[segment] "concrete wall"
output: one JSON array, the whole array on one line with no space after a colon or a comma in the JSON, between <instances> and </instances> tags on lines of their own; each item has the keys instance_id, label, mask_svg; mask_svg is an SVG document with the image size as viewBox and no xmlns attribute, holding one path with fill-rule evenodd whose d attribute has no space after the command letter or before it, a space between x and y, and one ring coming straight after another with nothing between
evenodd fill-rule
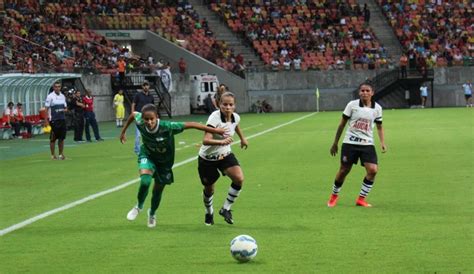
<instances>
[{"instance_id":1,"label":"concrete wall","mask_svg":"<svg viewBox=\"0 0 474 274\"><path fill-rule=\"evenodd\" d=\"M179 75L173 73L173 89L171 93L172 103L172 116L190 115L190 90L191 86L189 80L186 81L184 76L181 80Z\"/></svg>"},{"instance_id":2,"label":"concrete wall","mask_svg":"<svg viewBox=\"0 0 474 274\"><path fill-rule=\"evenodd\" d=\"M438 107L465 106L464 92L462 88L462 84L469 80L474 82L474 67L452 67L450 68L439 68L435 69L434 86L434 105Z\"/></svg>"},{"instance_id":3,"label":"concrete wall","mask_svg":"<svg viewBox=\"0 0 474 274\"><path fill-rule=\"evenodd\" d=\"M113 97L111 85L110 75L83 75L81 78L83 84L86 89L90 89L95 97L94 104L94 111L96 115L96 119L99 121L108 121L115 120L115 112L112 106L113 102Z\"/></svg>"},{"instance_id":4,"label":"concrete wall","mask_svg":"<svg viewBox=\"0 0 474 274\"><path fill-rule=\"evenodd\" d=\"M334 110L343 108L352 97L352 91L357 88L359 84L368 78L375 76L376 71L350 71L342 70L340 71L314 71L296 72L292 71L286 72L272 72L250 73L247 76L247 80L249 103L249 107L258 100L265 100L273 106L275 111L312 111L316 110L316 98L315 94L316 88L319 88L320 94L320 99L319 103L320 110Z\"/></svg>"},{"instance_id":5,"label":"concrete wall","mask_svg":"<svg viewBox=\"0 0 474 274\"><path fill-rule=\"evenodd\" d=\"M319 99L320 110L340 110L346 105L348 101L353 99L352 93L365 79L374 77L382 71L341 71L327 71L323 72L319 71L293 72L273 72L253 73L247 74L247 81L249 104L250 106L258 100L267 100L273 107L275 111L314 111L316 108L316 102L315 89L319 87L320 93L320 101ZM460 106L464 106L465 102L463 92L461 85L468 80L474 81L474 67L452 67L448 68L435 68L434 95L434 105L437 107ZM431 91L428 102L431 103Z\"/></svg>"},{"instance_id":6,"label":"concrete wall","mask_svg":"<svg viewBox=\"0 0 474 274\"><path fill-rule=\"evenodd\" d=\"M281 72L277 73L271 72L249 73L246 80L241 82L248 88L233 90L237 97L237 112L249 112L252 104L259 100L267 100L273 107L274 111L282 111L286 112L297 111L316 111L316 101L315 90L319 87L320 95L320 110L340 110L344 108L348 101L353 99L352 92L367 78L375 76L376 71L331 71L325 72L313 71L305 72ZM468 80L474 81L474 67L457 67L453 68L441 68L435 69L434 93L434 102L436 107L465 106L465 101L461 85ZM99 121L108 121L114 119L114 111L112 107L112 101L113 95L111 90L110 75L84 75L82 80L86 88L91 89L96 96L95 110ZM172 99L172 116L190 115L189 100L191 86L188 75L182 77L173 73L173 81L174 89L171 93Z\"/></svg>"}]
</instances>

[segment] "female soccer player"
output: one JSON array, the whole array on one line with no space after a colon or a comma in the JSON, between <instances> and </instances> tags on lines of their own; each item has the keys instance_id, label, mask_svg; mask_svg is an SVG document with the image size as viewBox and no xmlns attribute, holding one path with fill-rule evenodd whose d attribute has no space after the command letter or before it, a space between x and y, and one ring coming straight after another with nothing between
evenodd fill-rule
<instances>
[{"instance_id":1,"label":"female soccer player","mask_svg":"<svg viewBox=\"0 0 474 274\"><path fill-rule=\"evenodd\" d=\"M366 171L366 175L363 180L363 182L359 196L356 202L356 206L371 207L371 204L367 203L365 199L369 193L373 185L378 168L377 163L377 156L374 145L373 134L373 128L375 123L380 140L382 152L385 153L387 149L384 139L384 131L382 127L382 110L381 106L371 99L374 94L373 88L370 84L364 83L359 86L359 93L360 99L351 101L347 105L343 113L342 118L338 127L333 145L330 150L331 155L335 156L338 151L338 143L343 130L347 122L349 122L349 126L346 132L341 151L341 162L339 171L337 172L333 188L333 192L327 204L330 207L334 207L338 199L338 195L346 177L350 171L353 164L357 164L359 158Z\"/></svg>"},{"instance_id":2,"label":"female soccer player","mask_svg":"<svg viewBox=\"0 0 474 274\"><path fill-rule=\"evenodd\" d=\"M152 104L148 104L143 107L141 112L133 112L129 117L124 127L121 132L120 139L122 143L126 143L126 130L134 120L135 121L142 137L142 143L138 157L138 163L140 178L141 179L138 194L138 204L129 211L127 215L128 220L135 220L138 215L143 208L150 184L153 176L155 182L152 194L151 207L148 213L148 227L152 228L156 226L156 220L155 213L159 205L164 187L174 181L172 169L174 162L175 149L174 140L174 135L181 133L184 129L193 128L216 134L224 134L226 129L220 128L211 128L195 122L176 122L164 121L159 119L156 106Z\"/></svg>"},{"instance_id":3,"label":"female soccer player","mask_svg":"<svg viewBox=\"0 0 474 274\"><path fill-rule=\"evenodd\" d=\"M123 91L121 88L116 95L115 95L113 100L114 104L115 111L116 115L116 126L118 127L122 127L123 125L123 120L125 116L124 100Z\"/></svg>"},{"instance_id":4,"label":"female soccer player","mask_svg":"<svg viewBox=\"0 0 474 274\"><path fill-rule=\"evenodd\" d=\"M219 214L224 217L225 221L230 224L234 224L231 212L231 207L235 200L240 194L244 178L242 170L237 159L231 151L230 145L233 141L232 137L236 132L240 139L241 148L247 149L248 143L239 126L240 116L234 112L235 108L235 95L230 92L226 92L221 95L220 99L219 110L214 111L208 119L207 125L214 128L226 128L229 135L221 136L206 132L203 139L203 146L200 148L198 162L198 169L201 181L204 187L203 194L203 201L206 209L205 220L206 225L214 225L213 214L213 203L214 185L220 175L219 170L223 175L227 175L232 181L227 197L222 208L220 209Z\"/></svg>"}]
</instances>

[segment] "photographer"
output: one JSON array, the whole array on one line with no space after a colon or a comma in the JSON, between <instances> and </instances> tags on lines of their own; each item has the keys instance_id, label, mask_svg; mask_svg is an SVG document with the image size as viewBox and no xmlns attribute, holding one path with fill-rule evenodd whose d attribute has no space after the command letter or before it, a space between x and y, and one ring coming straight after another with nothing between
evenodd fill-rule
<instances>
[{"instance_id":1,"label":"photographer","mask_svg":"<svg viewBox=\"0 0 474 274\"><path fill-rule=\"evenodd\" d=\"M74 95L74 90L72 89L68 89L67 87L63 87L62 89L62 93L64 94L68 108L66 109L71 110L70 105L71 107L72 103ZM71 111L67 111L66 113L65 111L65 117L67 131L68 130L74 129L74 119L73 114Z\"/></svg>"},{"instance_id":2,"label":"photographer","mask_svg":"<svg viewBox=\"0 0 474 274\"><path fill-rule=\"evenodd\" d=\"M84 124L84 111L85 105L81 96L81 92L79 90L75 90L74 92L73 90L73 96L71 100L71 103L68 105L73 114L74 136L74 141L76 142L80 142L80 143L84 142L83 138Z\"/></svg>"}]
</instances>

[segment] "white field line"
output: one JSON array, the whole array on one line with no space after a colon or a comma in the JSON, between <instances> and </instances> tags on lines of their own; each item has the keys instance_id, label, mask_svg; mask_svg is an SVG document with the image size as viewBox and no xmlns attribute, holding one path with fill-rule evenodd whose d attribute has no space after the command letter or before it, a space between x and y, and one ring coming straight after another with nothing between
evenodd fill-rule
<instances>
[{"instance_id":1,"label":"white field line","mask_svg":"<svg viewBox=\"0 0 474 274\"><path fill-rule=\"evenodd\" d=\"M9 233L29 225L35 222L50 216L59 212L64 211L71 208L106 195L120 190L125 188L139 181L139 177L109 189L93 194L79 200L70 203L60 207L50 210L21 222L0 230L0 236L3 236ZM247 137L247 139L251 139L294 123L314 115L317 113L311 113L301 117L260 132ZM172 168L176 168L178 167L194 161L198 158L195 156L175 164ZM232 145L240 143L240 141L232 142Z\"/></svg>"}]
</instances>

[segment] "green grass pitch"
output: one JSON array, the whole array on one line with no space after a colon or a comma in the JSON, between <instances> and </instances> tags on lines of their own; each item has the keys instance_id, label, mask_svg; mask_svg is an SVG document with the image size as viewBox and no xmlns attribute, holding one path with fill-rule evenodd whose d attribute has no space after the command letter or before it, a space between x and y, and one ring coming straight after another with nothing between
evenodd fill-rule
<instances>
[{"instance_id":1,"label":"green grass pitch","mask_svg":"<svg viewBox=\"0 0 474 274\"><path fill-rule=\"evenodd\" d=\"M339 163L339 157L330 157L329 150L342 112L322 112L250 139L248 151L232 146L246 177L242 194L233 206L235 225L227 225L219 215L215 216L216 225L209 227L204 225L204 212L196 160L175 168L175 183L166 189L157 216L157 228L149 229L146 225L146 213L142 213L134 222L126 221L126 213L134 205L138 183L126 188L48 217L0 237L0 273L320 273L474 273L473 242L473 211L474 109L455 108L446 109L384 110L384 123L388 153L381 154L377 143L379 170L374 187L368 198L374 208L359 208L354 205L364 174L362 166L354 167L343 188L337 208L327 208L326 204ZM69 131L65 152L70 161L50 161L46 135L27 140L0 141L0 230L42 213L137 178L136 158L133 153L133 130L129 130L128 141L124 146L117 139L119 132L111 123L101 123L101 130L106 142L75 145ZM309 113L243 114L241 125L247 137L301 117ZM240 234L249 234L257 240L259 247L258 256L251 263L241 264L232 259L229 249L230 240ZM188 130L176 137L177 150L176 164L198 154L196 144L202 140L202 132ZM221 208L230 181L222 177L217 184L214 205L215 209ZM188 116L176 120L205 122L207 116Z\"/></svg>"}]
</instances>

